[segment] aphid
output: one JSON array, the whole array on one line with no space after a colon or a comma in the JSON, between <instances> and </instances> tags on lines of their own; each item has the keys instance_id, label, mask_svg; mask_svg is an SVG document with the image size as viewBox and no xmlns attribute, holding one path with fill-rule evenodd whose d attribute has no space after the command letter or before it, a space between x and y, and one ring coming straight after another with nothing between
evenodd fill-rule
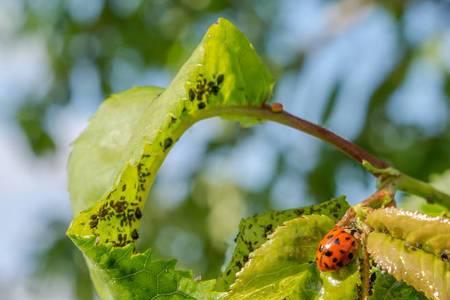
<instances>
[{"instance_id":1,"label":"aphid","mask_svg":"<svg viewBox=\"0 0 450 300\"><path fill-rule=\"evenodd\" d=\"M142 213L140 209L138 208L140 207L136 208L135 213L135 217L138 219L142 218Z\"/></svg>"},{"instance_id":2,"label":"aphid","mask_svg":"<svg viewBox=\"0 0 450 300\"><path fill-rule=\"evenodd\" d=\"M219 85L224 81L224 76L223 74L219 74L216 81L218 86Z\"/></svg>"},{"instance_id":3,"label":"aphid","mask_svg":"<svg viewBox=\"0 0 450 300\"><path fill-rule=\"evenodd\" d=\"M171 146L173 142L171 138L166 138L164 142L163 148L165 149L163 150L167 150L170 146L171 148Z\"/></svg>"},{"instance_id":4,"label":"aphid","mask_svg":"<svg viewBox=\"0 0 450 300\"><path fill-rule=\"evenodd\" d=\"M139 237L139 235L136 229L134 229L131 234L131 236L133 240L137 240Z\"/></svg>"},{"instance_id":5,"label":"aphid","mask_svg":"<svg viewBox=\"0 0 450 300\"><path fill-rule=\"evenodd\" d=\"M335 226L321 241L316 252L316 264L320 271L334 271L350 263L355 255L358 248L358 241L354 235L357 232L346 227Z\"/></svg>"},{"instance_id":6,"label":"aphid","mask_svg":"<svg viewBox=\"0 0 450 300\"><path fill-rule=\"evenodd\" d=\"M189 89L189 97L190 101L193 101L195 99L196 95L193 89Z\"/></svg>"},{"instance_id":7,"label":"aphid","mask_svg":"<svg viewBox=\"0 0 450 300\"><path fill-rule=\"evenodd\" d=\"M447 251L443 251L440 256L441 260L444 261L449 261L449 253L448 255Z\"/></svg>"}]
</instances>

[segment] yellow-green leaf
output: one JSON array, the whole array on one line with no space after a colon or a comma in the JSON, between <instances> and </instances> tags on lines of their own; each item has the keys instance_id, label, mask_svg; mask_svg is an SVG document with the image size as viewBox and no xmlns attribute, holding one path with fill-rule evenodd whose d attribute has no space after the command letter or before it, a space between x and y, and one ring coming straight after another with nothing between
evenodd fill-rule
<instances>
[{"instance_id":1,"label":"yellow-green leaf","mask_svg":"<svg viewBox=\"0 0 450 300\"><path fill-rule=\"evenodd\" d=\"M394 238L387 234L379 232L373 232L368 235L367 244L367 249L374 262L383 270L394 276L396 280L403 281L416 289L424 293L427 298L439 300L447 300L450 296L450 269L449 262L441 260L439 257L420 249L409 246L401 239Z\"/></svg>"},{"instance_id":2,"label":"yellow-green leaf","mask_svg":"<svg viewBox=\"0 0 450 300\"><path fill-rule=\"evenodd\" d=\"M335 273L320 273L314 263L316 249L319 242L322 238L334 225L334 221L329 217L322 215L311 215L295 218L278 227L266 242L251 254L249 260L238 274L236 281L231 287L230 292L223 298L227 300L237 300L250 299L254 300L265 299L281 300L286 299L345 299L354 300L358 295L358 287L360 280L358 266L354 263L341 269Z\"/></svg>"},{"instance_id":3,"label":"yellow-green leaf","mask_svg":"<svg viewBox=\"0 0 450 300\"><path fill-rule=\"evenodd\" d=\"M223 114L221 110L228 107L251 106L260 106L270 97L273 84L272 78L246 37L232 23L220 18L217 23L211 26L202 41L171 83L165 90L150 87L133 89L113 96L105 101L85 131L75 143L69 162L69 189L75 217L68 231L68 235L85 254L97 290L103 299L149 299L153 297L132 291L153 289L152 283L157 279L159 292L154 297L164 298L166 291L175 298L190 297L203 288L201 284L186 284L186 278L194 282L188 275L180 277L173 267L173 262L159 262L165 266L161 273L157 262L153 262L149 254L130 254L135 252L134 243L138 236L143 207L156 173L167 154L186 129L199 120ZM114 255L116 249L127 249L123 257L124 263L114 265L117 269L110 269L110 264L102 264ZM145 278L142 280L117 280L116 273L122 278ZM190 286L193 293L182 292L182 288ZM209 297L209 292L203 296Z\"/></svg>"}]
</instances>

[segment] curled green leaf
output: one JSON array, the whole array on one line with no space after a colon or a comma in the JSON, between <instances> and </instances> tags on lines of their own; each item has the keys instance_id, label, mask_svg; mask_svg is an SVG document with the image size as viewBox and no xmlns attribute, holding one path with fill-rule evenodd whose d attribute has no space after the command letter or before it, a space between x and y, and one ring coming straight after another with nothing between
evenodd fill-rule
<instances>
[{"instance_id":1,"label":"curled green leaf","mask_svg":"<svg viewBox=\"0 0 450 300\"><path fill-rule=\"evenodd\" d=\"M390 236L390 235L378 232L373 232L368 235L367 244L367 249L373 260L380 268L393 276L397 280L405 282L417 290L423 292L429 299L444 300L449 299L450 295L450 267L448 262L442 260L436 256L425 251L414 247L409 246L402 240Z\"/></svg>"},{"instance_id":2,"label":"curled green leaf","mask_svg":"<svg viewBox=\"0 0 450 300\"><path fill-rule=\"evenodd\" d=\"M69 162L69 190L75 217L67 233L85 255L97 290L103 299L153 299L151 295L161 298L167 293L174 299L181 297L194 297L189 293L182 291L191 284L184 284L189 276L182 276L174 270L172 261L152 263L148 253L135 253L134 243L139 237L140 220L145 202L157 172L167 154L185 130L199 120L217 115L221 108L232 106L260 106L270 97L273 84L272 78L246 37L232 23L220 18L217 23L211 26L200 44L178 73L168 88L164 90L150 87L133 89L111 97L105 101L87 128L76 141ZM124 250L121 264L114 265L113 271L104 263L116 254L116 249ZM150 289L154 291L155 276L158 284L157 293L144 294ZM161 272L154 273L159 263L164 265ZM125 280L117 280L116 273ZM146 292L134 293L135 289Z\"/></svg>"},{"instance_id":3,"label":"curled green leaf","mask_svg":"<svg viewBox=\"0 0 450 300\"><path fill-rule=\"evenodd\" d=\"M407 244L417 248L421 248L426 251L434 254L440 257L441 255L450 254L450 220L438 217L433 217L426 215L398 209L396 208L376 209L367 215L366 222L377 231L387 232L392 236L399 239L404 240Z\"/></svg>"}]
</instances>

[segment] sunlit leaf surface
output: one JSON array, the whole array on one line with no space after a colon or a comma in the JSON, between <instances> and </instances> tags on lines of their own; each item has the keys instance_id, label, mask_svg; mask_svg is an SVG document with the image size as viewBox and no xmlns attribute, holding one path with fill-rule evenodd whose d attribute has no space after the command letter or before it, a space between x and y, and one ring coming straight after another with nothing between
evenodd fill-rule
<instances>
[{"instance_id":1,"label":"sunlit leaf surface","mask_svg":"<svg viewBox=\"0 0 450 300\"><path fill-rule=\"evenodd\" d=\"M285 222L303 215L319 214L329 216L335 223L341 218L349 207L348 203L345 201L345 197L340 197L317 205L296 209L292 209L281 211L271 211L257 215L241 220L239 227L239 232L236 238L236 244L232 258L222 275L218 280L217 285L218 290L226 290L235 279L237 274L248 260L250 253L259 247L267 240L269 235L279 226Z\"/></svg>"},{"instance_id":2,"label":"sunlit leaf surface","mask_svg":"<svg viewBox=\"0 0 450 300\"><path fill-rule=\"evenodd\" d=\"M322 238L334 225L334 220L326 216L313 214L308 216L302 216L291 220L278 227L265 243L251 254L248 261L240 272L225 299L256 299L280 299L355 299L358 295L358 286L361 282L357 263L353 263L333 273L320 273L316 267L314 262L317 245Z\"/></svg>"},{"instance_id":3,"label":"sunlit leaf surface","mask_svg":"<svg viewBox=\"0 0 450 300\"><path fill-rule=\"evenodd\" d=\"M151 88L139 88L116 95L106 101L87 129L76 142L69 163L69 183L74 210L77 214L68 231L68 235L85 254L97 290L103 299L148 299L159 297L189 298L199 293L197 287L184 282L190 278L189 273L174 270L175 261L152 261L150 252L136 253L134 243L139 237L138 231L145 201L157 171L168 152L187 128L200 119L213 114L204 113L223 106L244 105L260 105L270 97L272 86L272 79L247 39L239 30L226 20L220 18L217 23L211 26L203 40L166 90ZM183 287L189 287L189 294L183 291ZM206 291L204 297L210 297Z\"/></svg>"}]
</instances>

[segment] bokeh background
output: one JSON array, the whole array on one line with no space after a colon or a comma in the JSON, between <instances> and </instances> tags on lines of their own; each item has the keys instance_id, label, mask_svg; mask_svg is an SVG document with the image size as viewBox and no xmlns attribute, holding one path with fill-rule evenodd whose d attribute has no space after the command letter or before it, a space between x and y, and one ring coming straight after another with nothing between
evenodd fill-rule
<instances>
[{"instance_id":1,"label":"bokeh background","mask_svg":"<svg viewBox=\"0 0 450 300\"><path fill-rule=\"evenodd\" d=\"M246 34L272 71L277 81L273 98L284 104L288 111L325 126L387 160L404 172L424 180L450 167L450 1L367 1L283 0L277 1L171 0L0 0L0 184L2 211L0 223L3 232L0 241L0 299L95 299L94 293L81 255L64 235L71 216L66 180L66 165L71 143L83 129L104 98L112 93L140 85L166 86L200 40L207 27L219 17L227 17ZM351 203L356 203L374 190L376 182L356 164L318 140L275 124L267 124L244 130L234 123L213 119L197 124L187 132L169 155L162 168L147 205L140 248L152 247L157 257L177 257L180 267L190 268L207 279L219 274L241 217L271 209L282 209L303 206L324 201L335 195L346 194Z\"/></svg>"}]
</instances>

